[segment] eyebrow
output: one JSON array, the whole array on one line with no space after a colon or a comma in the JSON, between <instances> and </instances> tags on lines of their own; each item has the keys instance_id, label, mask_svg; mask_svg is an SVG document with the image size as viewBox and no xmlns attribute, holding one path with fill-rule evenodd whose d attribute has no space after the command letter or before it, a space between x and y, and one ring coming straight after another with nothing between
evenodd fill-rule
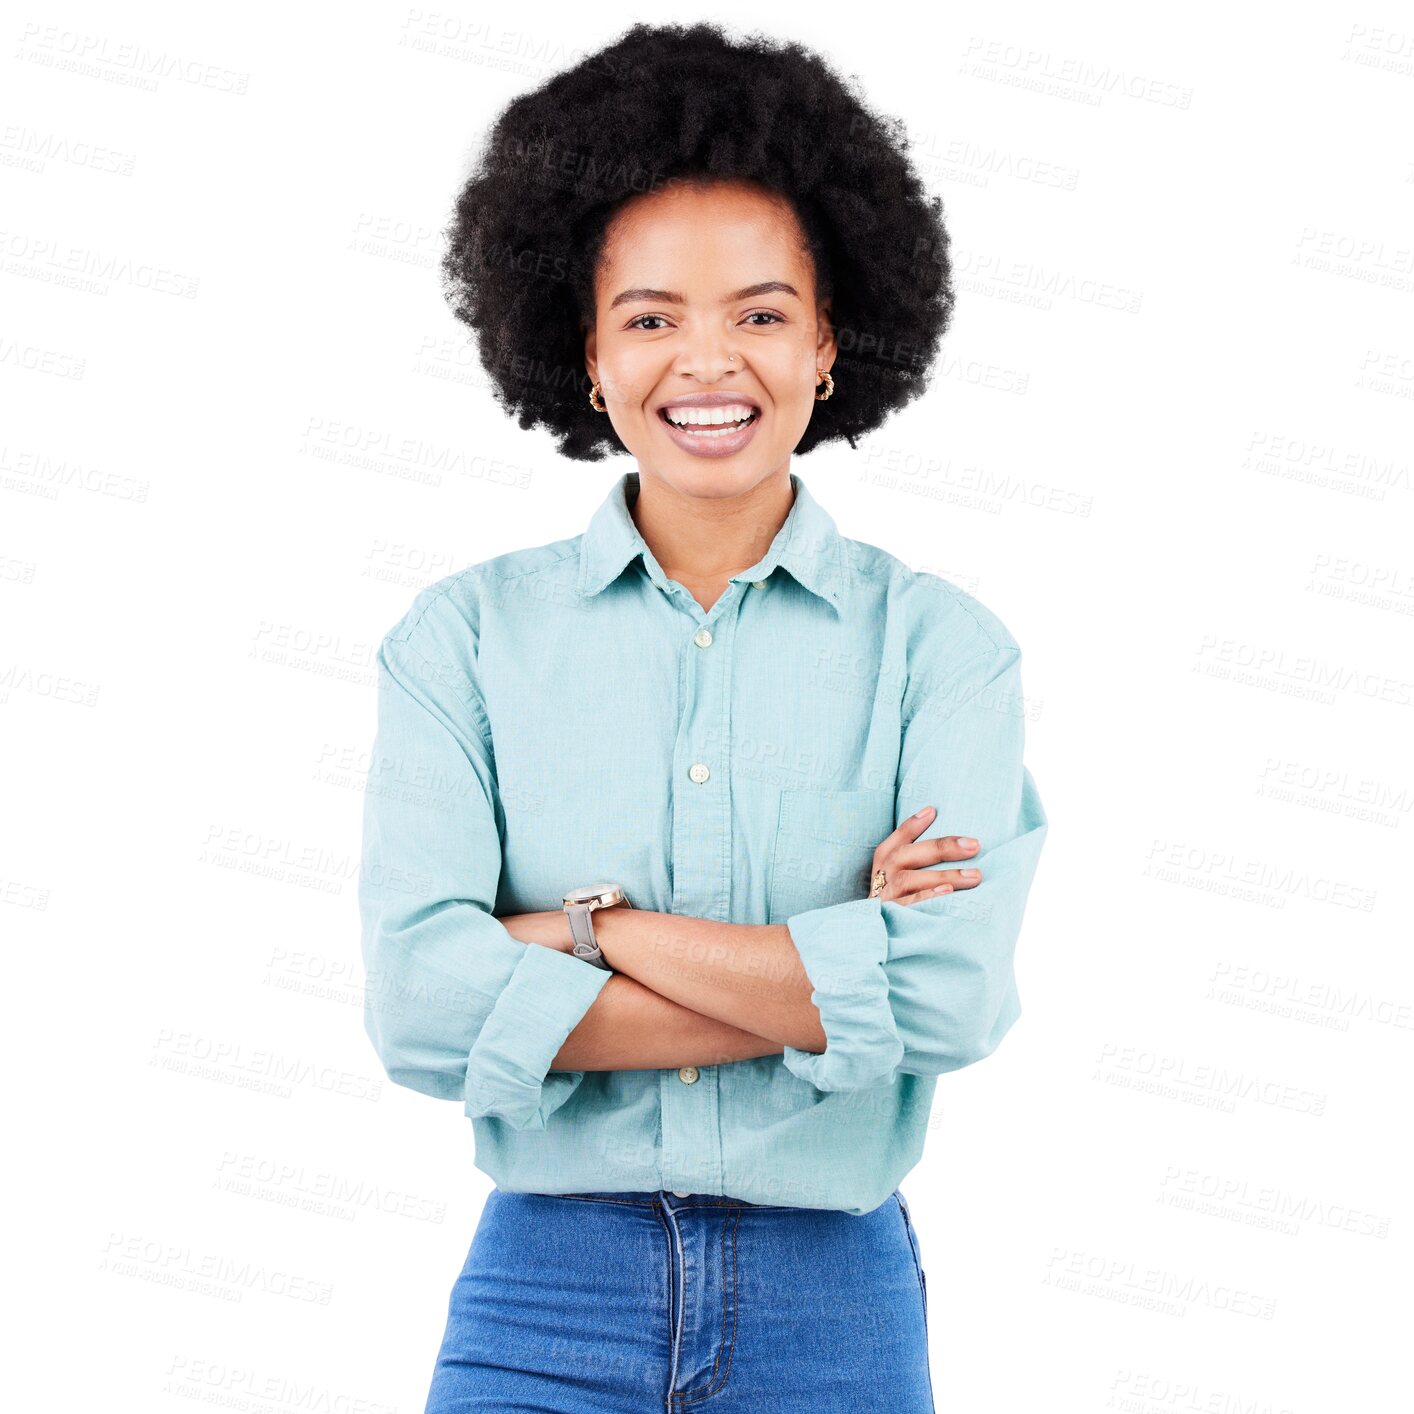
<instances>
[{"instance_id":1,"label":"eyebrow","mask_svg":"<svg viewBox=\"0 0 1414 1414\"><path fill-rule=\"evenodd\" d=\"M681 293L646 287L625 289L615 297L609 306L611 310L626 302L649 301L680 305L687 302ZM800 298L797 290L789 283L773 280L748 286L725 297L721 303L726 304L770 293L783 293Z\"/></svg>"}]
</instances>

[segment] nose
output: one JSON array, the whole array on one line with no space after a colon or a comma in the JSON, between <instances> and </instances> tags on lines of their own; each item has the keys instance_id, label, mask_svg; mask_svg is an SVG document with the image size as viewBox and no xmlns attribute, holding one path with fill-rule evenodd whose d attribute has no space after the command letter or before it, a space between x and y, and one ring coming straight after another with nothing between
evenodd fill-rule
<instances>
[{"instance_id":1,"label":"nose","mask_svg":"<svg viewBox=\"0 0 1414 1414\"><path fill-rule=\"evenodd\" d=\"M674 362L674 373L705 383L717 382L724 374L736 371L741 365L740 357L736 351L733 331L716 326L698 329L687 336Z\"/></svg>"}]
</instances>

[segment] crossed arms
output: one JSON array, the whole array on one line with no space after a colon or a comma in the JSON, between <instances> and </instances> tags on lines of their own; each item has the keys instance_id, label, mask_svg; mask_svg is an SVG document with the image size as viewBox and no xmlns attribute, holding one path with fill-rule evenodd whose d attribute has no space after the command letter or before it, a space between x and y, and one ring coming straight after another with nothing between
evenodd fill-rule
<instances>
[{"instance_id":1,"label":"crossed arms","mask_svg":"<svg viewBox=\"0 0 1414 1414\"><path fill-rule=\"evenodd\" d=\"M786 925L745 925L617 906L594 912L595 938L614 973L556 1055L553 1069L583 1071L708 1066L783 1052L786 1044L814 1054L826 1050L827 1038L800 953ZM915 816L893 832L875 852L875 865L884 868L901 903L928 896L908 884L970 888L979 881L956 870L936 871L929 866L944 861L967 861L977 849L953 835L914 843L925 824ZM501 919L512 938L569 953L571 940L567 916L560 911L511 915Z\"/></svg>"},{"instance_id":2,"label":"crossed arms","mask_svg":"<svg viewBox=\"0 0 1414 1414\"><path fill-rule=\"evenodd\" d=\"M392 1081L438 1098L464 1100L468 1115L498 1117L515 1128L542 1128L591 1070L654 1069L781 1055L784 1067L822 1091L861 1090L891 1083L901 1074L937 1075L988 1056L1021 1012L1011 964L1028 890L1047 830L1047 818L1023 758L1018 648L990 641L910 701L900 746L898 800L933 804L937 821L971 829L982 843L972 861L986 872L985 885L895 898L892 884L913 866L969 856L944 853L953 837L914 841L923 824L903 823L911 858L890 860L888 894L808 908L775 925L747 925L634 909L603 909L594 924L612 975L569 956L569 921L561 911L495 916L500 856L489 726L475 685L463 671L427 659L401 633L380 649L380 714L368 789L359 891L366 970L365 1027Z\"/></svg>"}]
</instances>

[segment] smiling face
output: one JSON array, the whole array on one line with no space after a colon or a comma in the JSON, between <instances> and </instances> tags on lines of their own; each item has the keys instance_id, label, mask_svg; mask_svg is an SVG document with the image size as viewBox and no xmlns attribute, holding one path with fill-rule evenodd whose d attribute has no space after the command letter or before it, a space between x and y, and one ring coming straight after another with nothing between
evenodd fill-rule
<instances>
[{"instance_id":1,"label":"smiling face","mask_svg":"<svg viewBox=\"0 0 1414 1414\"><path fill-rule=\"evenodd\" d=\"M799 223L788 201L750 183L720 181L676 186L628 200L608 228L595 280L596 320L585 336L586 364L617 434L646 473L659 476L685 495L738 496L773 476L783 475L813 413L819 370L830 370L837 352L827 306L817 304L814 266Z\"/></svg>"}]
</instances>

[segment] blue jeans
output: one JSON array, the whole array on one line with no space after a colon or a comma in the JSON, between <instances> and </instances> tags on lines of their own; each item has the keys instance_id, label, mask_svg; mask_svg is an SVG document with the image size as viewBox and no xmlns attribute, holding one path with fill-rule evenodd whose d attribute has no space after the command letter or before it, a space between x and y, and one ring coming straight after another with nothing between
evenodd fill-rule
<instances>
[{"instance_id":1,"label":"blue jeans","mask_svg":"<svg viewBox=\"0 0 1414 1414\"><path fill-rule=\"evenodd\" d=\"M727 1197L651 1192L543 1195L493 1189L485 1204L465 1264L452 1289L447 1326L432 1381L425 1414L645 1414L645 1410L680 1414L706 1407L714 1414L810 1414L887 1410L891 1414L932 1414L924 1280L917 1237L901 1192L861 1217L837 1211L748 1203Z\"/></svg>"}]
</instances>

